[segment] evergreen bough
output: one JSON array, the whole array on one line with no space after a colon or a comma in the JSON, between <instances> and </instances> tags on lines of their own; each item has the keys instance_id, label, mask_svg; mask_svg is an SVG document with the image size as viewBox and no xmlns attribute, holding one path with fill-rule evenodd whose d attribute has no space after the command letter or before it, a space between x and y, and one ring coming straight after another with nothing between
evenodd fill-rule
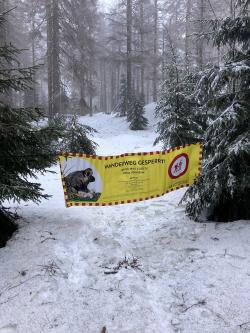
<instances>
[{"instance_id":1,"label":"evergreen bough","mask_svg":"<svg viewBox=\"0 0 250 333\"><path fill-rule=\"evenodd\" d=\"M5 206L7 201L13 200L17 202L31 200L38 203L42 198L49 198L43 192L40 184L31 180L37 178L36 173L40 172L44 173L56 161L57 141L60 134L60 130L54 123L41 125L41 120L44 116L39 109L29 108L15 108L8 105L4 101L9 90L22 91L29 88L32 82L32 77L36 68L21 68L17 58L20 51L12 45L0 45L0 92L2 101L0 101L0 149L1 153L0 160L0 247L5 245L8 234L15 229L14 217ZM4 15L0 15L0 28L4 22Z\"/></svg>"},{"instance_id":2,"label":"evergreen bough","mask_svg":"<svg viewBox=\"0 0 250 333\"><path fill-rule=\"evenodd\" d=\"M148 119L143 115L145 115L145 111L143 99L142 97L140 98L132 97L130 104L129 111L127 117L128 122L130 123L129 128L132 130L144 130L147 128L148 124Z\"/></svg>"},{"instance_id":3,"label":"evergreen bough","mask_svg":"<svg viewBox=\"0 0 250 333\"><path fill-rule=\"evenodd\" d=\"M81 124L76 114L69 118L66 122L65 128L64 130L63 139L60 146L60 151L68 153L82 153L86 154L95 155L95 151L97 144L88 137L93 135L93 133L96 133L96 130L89 126Z\"/></svg>"},{"instance_id":4,"label":"evergreen bough","mask_svg":"<svg viewBox=\"0 0 250 333\"><path fill-rule=\"evenodd\" d=\"M156 115L159 119L157 132L159 134L155 141L155 144L161 141L163 144L163 148L166 149L177 146L194 143L201 140L204 135L204 130L206 127L207 119L200 111L200 103L195 97L196 86L199 80L199 73L193 72L183 66L183 60L178 50L173 42L171 35L168 29L166 27L166 42L165 63L164 72L166 79L164 83L163 83L161 95L156 107Z\"/></svg>"},{"instance_id":5,"label":"evergreen bough","mask_svg":"<svg viewBox=\"0 0 250 333\"><path fill-rule=\"evenodd\" d=\"M159 135L155 141L155 144L162 141L164 149L197 142L203 138L206 125L206 118L201 114L199 104L195 98L195 91L199 76L197 73L184 73L174 66L168 69L167 74L168 78L164 82L159 102L156 107L156 115L159 119L157 131Z\"/></svg>"},{"instance_id":6,"label":"evergreen bough","mask_svg":"<svg viewBox=\"0 0 250 333\"><path fill-rule=\"evenodd\" d=\"M229 50L226 56L224 64L216 66L205 72L200 84L200 93L204 97L203 104L210 112L214 113L216 117L207 130L205 138L205 159L203 169L203 174L187 192L184 198L187 202L186 212L194 219L206 218L218 221L228 221L250 218L250 207L249 203L250 193L250 43L250 31L249 0L239 0L237 8L237 14L235 18L227 18L222 21L212 21L213 32L212 37L216 46L227 46Z\"/></svg>"}]
</instances>

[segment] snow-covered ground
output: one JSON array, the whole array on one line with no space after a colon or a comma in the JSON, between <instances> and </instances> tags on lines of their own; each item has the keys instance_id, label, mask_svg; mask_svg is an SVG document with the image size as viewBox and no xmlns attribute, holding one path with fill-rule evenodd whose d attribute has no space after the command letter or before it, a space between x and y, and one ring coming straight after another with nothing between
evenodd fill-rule
<instances>
[{"instance_id":1,"label":"snow-covered ground","mask_svg":"<svg viewBox=\"0 0 250 333\"><path fill-rule=\"evenodd\" d=\"M111 207L79 207L65 208L58 167L55 167L56 174L47 174L39 179L47 193L54 195L51 199L43 202L38 206L32 203L21 205L19 213L24 217L20 222L20 229L5 248L0 249L0 333L38 333L42 332L75 333L100 333L105 325L107 333L170 333L175 332L196 333L227 333L250 332L250 221L240 221L232 223L195 223L187 218L184 213L184 207L178 204L184 190L173 192L160 198L145 202ZM101 155L140 151L157 150L152 144L156 136L152 126L146 131L131 132L125 120L102 114L83 118L84 123L91 125L99 131L95 138L99 145L97 153ZM152 104L147 110L147 115L153 120Z\"/></svg>"}]
</instances>

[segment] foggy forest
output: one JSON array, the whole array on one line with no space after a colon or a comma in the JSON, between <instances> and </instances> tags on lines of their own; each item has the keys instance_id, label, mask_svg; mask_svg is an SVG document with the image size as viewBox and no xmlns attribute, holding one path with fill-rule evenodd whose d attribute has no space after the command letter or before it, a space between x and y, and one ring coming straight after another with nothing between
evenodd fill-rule
<instances>
[{"instance_id":1,"label":"foggy forest","mask_svg":"<svg viewBox=\"0 0 250 333\"><path fill-rule=\"evenodd\" d=\"M218 64L225 53L222 47L218 49L207 37L210 31L209 20L235 16L235 0L167 1L115 1L108 6L101 2L87 0L65 1L10 1L1 1L1 13L7 12L6 18L7 22L1 32L1 42L11 43L23 51L18 58L20 67L38 67L33 77L32 91L10 93L9 99L12 105L22 107L43 107L49 116L59 113L76 113L80 115L91 114L95 112L113 112L119 103L119 94L122 77L126 78L128 94L143 95L146 103L156 102L159 97L162 85L167 75L167 68L174 62L179 71L200 71L210 64Z\"/></svg>"},{"instance_id":2,"label":"foggy forest","mask_svg":"<svg viewBox=\"0 0 250 333\"><path fill-rule=\"evenodd\" d=\"M250 256L250 0L0 0L0 333L220 333L250 333Z\"/></svg>"}]
</instances>

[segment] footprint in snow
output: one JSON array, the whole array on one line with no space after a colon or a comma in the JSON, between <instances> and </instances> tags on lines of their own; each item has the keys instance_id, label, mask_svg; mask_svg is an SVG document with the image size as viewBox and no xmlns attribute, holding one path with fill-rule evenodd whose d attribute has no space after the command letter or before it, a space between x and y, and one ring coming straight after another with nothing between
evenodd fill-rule
<instances>
[{"instance_id":1,"label":"footprint in snow","mask_svg":"<svg viewBox=\"0 0 250 333\"><path fill-rule=\"evenodd\" d=\"M0 328L0 333L12 333L16 332L17 328L17 324L9 324Z\"/></svg>"},{"instance_id":2,"label":"footprint in snow","mask_svg":"<svg viewBox=\"0 0 250 333\"><path fill-rule=\"evenodd\" d=\"M100 246L107 248L120 248L121 246L121 244L117 241L114 239L110 237L100 236L98 238L98 236L94 238L94 243L98 244Z\"/></svg>"},{"instance_id":3,"label":"footprint in snow","mask_svg":"<svg viewBox=\"0 0 250 333\"><path fill-rule=\"evenodd\" d=\"M58 295L58 284L56 280L51 280L49 286L45 286L34 292L30 300L33 302L33 301L37 301L42 303L43 304L56 302ZM1 331L0 329L0 333L2 333Z\"/></svg>"},{"instance_id":4,"label":"footprint in snow","mask_svg":"<svg viewBox=\"0 0 250 333\"><path fill-rule=\"evenodd\" d=\"M166 204L156 203L151 203L150 206L162 207L166 207Z\"/></svg>"},{"instance_id":5,"label":"footprint in snow","mask_svg":"<svg viewBox=\"0 0 250 333\"><path fill-rule=\"evenodd\" d=\"M136 207L135 206L134 211L144 211L148 209L150 207L146 206L138 206L140 207Z\"/></svg>"}]
</instances>

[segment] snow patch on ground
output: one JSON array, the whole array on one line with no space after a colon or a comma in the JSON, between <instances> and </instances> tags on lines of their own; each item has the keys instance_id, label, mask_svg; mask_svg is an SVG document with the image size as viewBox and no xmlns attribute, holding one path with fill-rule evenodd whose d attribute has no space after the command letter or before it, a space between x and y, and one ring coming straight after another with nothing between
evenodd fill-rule
<instances>
[{"instance_id":1,"label":"snow patch on ground","mask_svg":"<svg viewBox=\"0 0 250 333\"><path fill-rule=\"evenodd\" d=\"M92 116L81 117L80 121L84 124L92 127L98 131L98 132L94 139L99 146L97 149L97 154L101 155L116 154L120 154L128 152L155 151L160 150L160 145L152 146L157 136L155 130L157 121L154 110L156 103L150 103L145 108L145 114L149 121L149 125L146 131L133 131L129 129L129 125L125 117L118 117L112 114L99 113Z\"/></svg>"},{"instance_id":2,"label":"snow patch on ground","mask_svg":"<svg viewBox=\"0 0 250 333\"><path fill-rule=\"evenodd\" d=\"M79 207L65 208L58 166L53 169L57 173L38 177L45 191L54 197L38 206L32 203L24 204L18 209L23 218L19 230L5 248L0 249L0 333L40 333L44 332L77 333L99 333L105 325L108 333L170 333L174 332L187 333L231 333L250 332L250 232L249 221L240 221L233 223L195 223L187 218L184 213L185 206L177 205L185 190L176 191L157 199L133 204L110 207ZM81 120L99 131L94 139L99 143L98 154L118 154L130 151L143 151L160 149L151 145L156 136L152 126L146 131L130 131L125 120L104 114L98 114L91 117L85 117Z\"/></svg>"}]
</instances>

